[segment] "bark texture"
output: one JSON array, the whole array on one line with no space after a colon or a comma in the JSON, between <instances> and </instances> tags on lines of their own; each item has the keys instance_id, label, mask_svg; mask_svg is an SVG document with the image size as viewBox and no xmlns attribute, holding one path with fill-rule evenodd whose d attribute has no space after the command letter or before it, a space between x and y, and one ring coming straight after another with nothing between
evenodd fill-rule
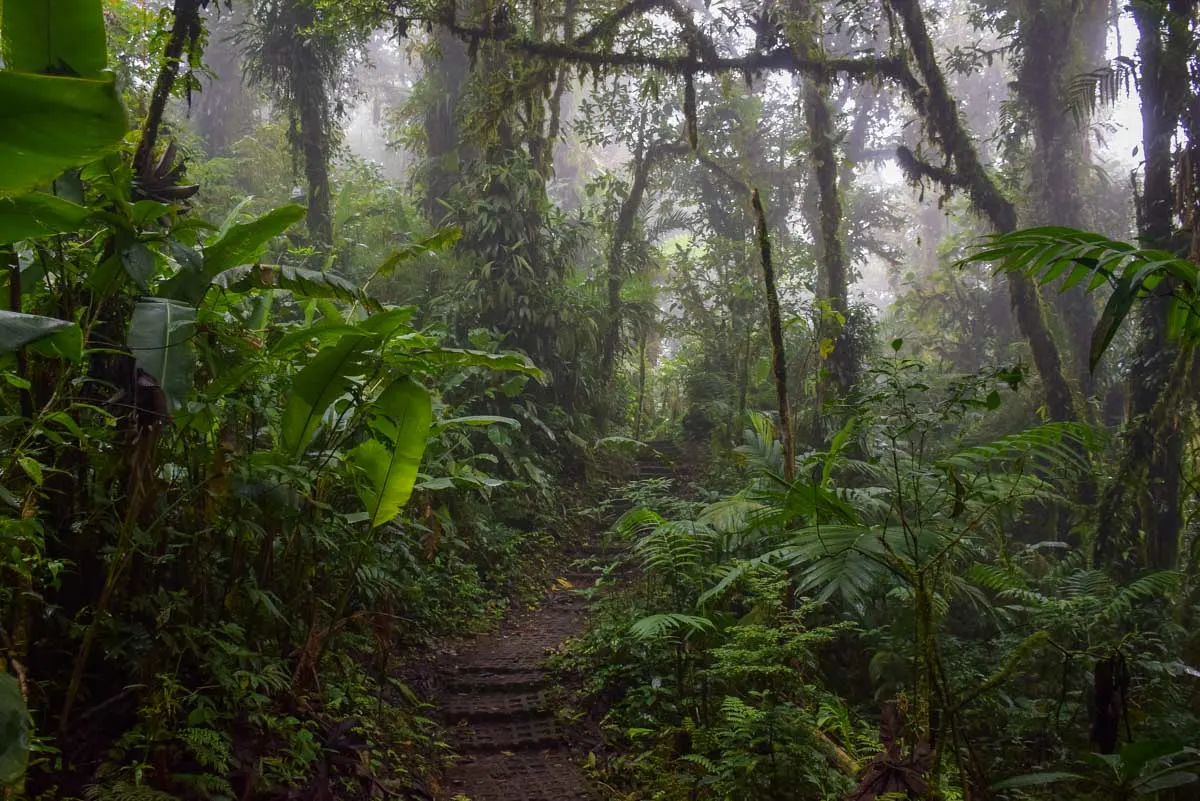
<instances>
[{"instance_id":1,"label":"bark texture","mask_svg":"<svg viewBox=\"0 0 1200 801\"><path fill-rule=\"evenodd\" d=\"M1178 410L1191 359L1167 339L1167 318L1174 282L1166 279L1140 305L1141 332L1131 377L1125 451L1116 476L1101 499L1095 554L1098 563L1110 562L1137 531L1145 532L1143 557L1148 567L1165 570L1177 566L1182 519L1181 498L1181 467L1184 439ZM1146 246L1173 250L1176 243L1175 217L1177 189L1173 176L1172 142L1190 97L1188 62L1191 45L1190 21L1195 13L1196 0L1172 0L1168 3L1138 3L1132 10L1139 32L1140 85L1145 163L1142 195L1139 206L1139 232ZM1183 175L1180 180L1190 183L1191 176Z\"/></svg>"},{"instance_id":2,"label":"bark texture","mask_svg":"<svg viewBox=\"0 0 1200 801\"><path fill-rule=\"evenodd\" d=\"M1017 216L1014 206L1000 191L980 160L970 134L964 128L940 66L919 0L887 0L900 21L924 87L912 97L935 142L940 145L953 169L926 164L903 147L898 153L899 161L912 179L931 178L949 187L965 190L977 212L987 219L997 232L1011 232L1017 228ZM1047 324L1039 294L1032 282L1017 273L1008 273L1007 280L1012 304L1020 329L1028 341L1036 368L1042 381L1049 415L1054 421L1070 421L1078 419L1073 393L1063 371L1061 356Z\"/></svg>"},{"instance_id":3,"label":"bark texture","mask_svg":"<svg viewBox=\"0 0 1200 801\"><path fill-rule=\"evenodd\" d=\"M788 390L786 360L778 293L766 217L759 193L755 188L752 192L752 204L756 222L757 237L761 255L767 301L768 325L772 346L772 365L778 404L780 436L783 447L784 477L789 484L794 481L795 458Z\"/></svg>"}]
</instances>

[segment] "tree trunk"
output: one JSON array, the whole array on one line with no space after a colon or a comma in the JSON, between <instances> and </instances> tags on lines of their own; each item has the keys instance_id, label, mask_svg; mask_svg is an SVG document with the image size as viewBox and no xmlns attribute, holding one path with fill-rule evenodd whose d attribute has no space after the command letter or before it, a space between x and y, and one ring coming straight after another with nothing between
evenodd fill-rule
<instances>
[{"instance_id":1,"label":"tree trunk","mask_svg":"<svg viewBox=\"0 0 1200 801\"><path fill-rule=\"evenodd\" d=\"M142 128L139 145L134 158L135 175L146 176L150 174L156 144L165 110L180 69L185 49L201 35L202 29L200 17L201 0L175 0L173 8L173 26L164 49L162 65L153 90L150 107Z\"/></svg>"},{"instance_id":2,"label":"tree trunk","mask_svg":"<svg viewBox=\"0 0 1200 801\"><path fill-rule=\"evenodd\" d=\"M645 399L646 380L647 376L646 337L644 332L639 343L639 374L634 439L640 441L642 434Z\"/></svg>"},{"instance_id":3,"label":"tree trunk","mask_svg":"<svg viewBox=\"0 0 1200 801\"><path fill-rule=\"evenodd\" d=\"M1106 562L1122 549L1122 537L1141 529L1146 534L1146 564L1159 570L1176 567L1182 521L1180 480L1183 438L1170 387L1178 381L1179 352L1167 338L1167 317L1174 281L1165 279L1140 306L1141 335L1131 374L1128 429L1125 436L1125 453L1118 471L1101 500L1095 555L1098 563ZM1145 170L1139 214L1139 234L1148 247L1173 249L1176 188L1172 179L1172 142L1189 94L1188 60L1190 47L1189 24L1195 5L1194 0L1173 0L1165 7L1160 2L1133 5L1133 15L1139 30L1140 85Z\"/></svg>"},{"instance_id":4,"label":"tree trunk","mask_svg":"<svg viewBox=\"0 0 1200 801\"><path fill-rule=\"evenodd\" d=\"M457 37L439 25L434 34L438 58L427 54L425 58L426 81L437 81L432 91L437 100L426 105L424 120L425 142L425 161L422 167L424 194L424 210L430 221L438 224L447 213L442 201L458 179L460 173L456 163L460 144L455 115L469 68L467 46Z\"/></svg>"},{"instance_id":5,"label":"tree trunk","mask_svg":"<svg viewBox=\"0 0 1200 801\"><path fill-rule=\"evenodd\" d=\"M794 481L795 457L788 392L786 362L780 310L770 243L765 212L758 192L755 188L752 192L752 204L756 220L757 236L761 255L767 301L768 326L772 344L772 363L778 404L780 436L783 448L784 467L784 478L789 484Z\"/></svg>"},{"instance_id":6,"label":"tree trunk","mask_svg":"<svg viewBox=\"0 0 1200 801\"><path fill-rule=\"evenodd\" d=\"M1056 0L1021 5L1021 60L1017 86L1032 119L1034 147L1032 170L1033 217L1039 224L1091 229L1086 200L1090 183L1086 109L1074 109L1068 114L1070 86L1076 76L1094 69L1104 60L1109 0ZM1092 381L1088 345L1096 316L1091 296L1080 286L1063 293L1052 292L1052 301L1065 324L1072 370L1083 397L1091 396Z\"/></svg>"},{"instance_id":7,"label":"tree trunk","mask_svg":"<svg viewBox=\"0 0 1200 801\"><path fill-rule=\"evenodd\" d=\"M655 145L635 155L633 182L629 193L622 203L615 225L607 262L607 283L608 295L607 324L602 343L600 376L602 386L607 386L612 380L617 354L620 349L621 293L628 270L624 264L624 251L633 232L649 181L651 171L657 161L672 155L681 155L687 151L683 145Z\"/></svg>"},{"instance_id":8,"label":"tree trunk","mask_svg":"<svg viewBox=\"0 0 1200 801\"><path fill-rule=\"evenodd\" d=\"M954 173L919 162L905 147L898 151L898 159L911 178L934 178L948 187L965 189L976 211L987 219L998 232L1007 233L1017 229L1017 215L1012 203L1004 197L981 162L970 135L964 128L944 76L937 61L935 47L929 33L919 0L887 0L900 20L925 90L912 98L932 137L954 164ZM1060 354L1047 325L1039 294L1031 281L1016 273L1008 273L1007 278L1011 300L1020 329L1029 343L1034 362L1042 381L1049 415L1054 421L1069 421L1079 419L1071 389L1063 372Z\"/></svg>"},{"instance_id":9,"label":"tree trunk","mask_svg":"<svg viewBox=\"0 0 1200 801\"><path fill-rule=\"evenodd\" d=\"M817 329L818 340L831 340L834 348L818 376L814 414L814 433L818 442L825 439L821 430L822 410L829 395L844 396L857 382L860 359L852 341L846 334L846 322L849 317L849 270L842 239L843 210L839 184L839 161L836 150L834 125L829 103L830 84L826 77L806 78L803 94L803 108L810 144L809 153L817 189L818 227L818 268L817 299L828 303L828 310L822 309ZM822 14L806 0L794 0L795 24L800 33L791 44L799 59L819 58L824 51L819 38L823 29Z\"/></svg>"},{"instance_id":10,"label":"tree trunk","mask_svg":"<svg viewBox=\"0 0 1200 801\"><path fill-rule=\"evenodd\" d=\"M293 92L296 99L300 126L301 150L308 190L307 226L312 243L322 250L330 248L333 242L329 165L331 145L328 100L325 84L312 54L307 52L301 44L300 51L297 68L293 73Z\"/></svg>"}]
</instances>

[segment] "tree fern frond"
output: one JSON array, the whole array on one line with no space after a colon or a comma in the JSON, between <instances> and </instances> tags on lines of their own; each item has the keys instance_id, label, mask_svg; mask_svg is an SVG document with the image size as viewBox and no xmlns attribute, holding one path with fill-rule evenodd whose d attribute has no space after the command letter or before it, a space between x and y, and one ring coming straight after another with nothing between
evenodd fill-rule
<instances>
[{"instance_id":1,"label":"tree fern frond","mask_svg":"<svg viewBox=\"0 0 1200 801\"><path fill-rule=\"evenodd\" d=\"M1063 596L1070 600L1088 598L1107 599L1112 597L1115 592L1115 586L1109 576L1101 570L1093 569L1085 569L1076 571L1065 577L1062 583Z\"/></svg>"},{"instance_id":2,"label":"tree fern frond","mask_svg":"<svg viewBox=\"0 0 1200 801\"><path fill-rule=\"evenodd\" d=\"M654 529L666 521L660 514L649 509L637 508L624 513L616 522L613 527L614 532L626 539L632 539Z\"/></svg>"},{"instance_id":3,"label":"tree fern frond","mask_svg":"<svg viewBox=\"0 0 1200 801\"><path fill-rule=\"evenodd\" d=\"M1104 620L1111 620L1132 611L1138 603L1157 598L1164 598L1177 589L1183 577L1179 571L1168 570L1151 573L1143 576L1118 589L1098 617Z\"/></svg>"},{"instance_id":4,"label":"tree fern frond","mask_svg":"<svg viewBox=\"0 0 1200 801\"><path fill-rule=\"evenodd\" d=\"M1200 266L1165 251L1144 249L1097 234L1064 227L1040 227L987 237L960 265L977 262L995 262L999 271L1020 273L1044 285L1062 277L1060 291L1064 291L1088 279L1088 292L1108 282L1114 288L1092 335L1090 364L1093 370L1137 299L1154 290L1161 281L1170 277L1178 283L1172 292L1173 304L1168 317L1168 338L1200 339Z\"/></svg>"},{"instance_id":5,"label":"tree fern frond","mask_svg":"<svg viewBox=\"0 0 1200 801\"><path fill-rule=\"evenodd\" d=\"M1101 108L1114 106L1122 97L1129 96L1132 91L1136 91L1138 82L1138 68L1136 62L1126 56L1116 57L1112 62L1097 69L1074 77L1068 84L1066 103L1073 115L1077 125L1082 125Z\"/></svg>"},{"instance_id":6,"label":"tree fern frond","mask_svg":"<svg viewBox=\"0 0 1200 801\"><path fill-rule=\"evenodd\" d=\"M939 461L939 466L969 473L985 473L996 470L1000 466L1035 459L1037 470L1063 474L1088 471L1089 465L1084 455L1096 438L1094 431L1083 423L1057 422L1031 428L999 439L989 443L972 447Z\"/></svg>"},{"instance_id":7,"label":"tree fern frond","mask_svg":"<svg viewBox=\"0 0 1200 801\"><path fill-rule=\"evenodd\" d=\"M1016 570L999 565L978 563L971 566L964 572L963 577L967 580L982 588L995 593L1012 589L1027 589L1028 586L1024 579Z\"/></svg>"},{"instance_id":8,"label":"tree fern frond","mask_svg":"<svg viewBox=\"0 0 1200 801\"><path fill-rule=\"evenodd\" d=\"M641 618L632 625L629 630L631 636L641 641L657 639L667 636L683 635L684 639L694 634L715 631L716 625L706 617L681 613L662 613Z\"/></svg>"}]
</instances>

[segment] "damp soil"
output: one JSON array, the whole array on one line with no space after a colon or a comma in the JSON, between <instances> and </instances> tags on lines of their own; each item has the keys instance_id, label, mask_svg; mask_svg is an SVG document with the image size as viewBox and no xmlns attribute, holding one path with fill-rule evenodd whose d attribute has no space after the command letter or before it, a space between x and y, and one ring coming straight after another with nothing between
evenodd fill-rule
<instances>
[{"instance_id":1,"label":"damp soil","mask_svg":"<svg viewBox=\"0 0 1200 801\"><path fill-rule=\"evenodd\" d=\"M590 801L600 798L577 763L579 755L577 734L558 720L554 703L554 676L545 666L546 659L569 638L584 631L588 604L572 587L590 585L593 575L567 573L549 589L536 609L510 614L497 631L478 637L444 653L439 660L438 715L448 730L457 758L445 777L443 800L465 797L473 801Z\"/></svg>"}]
</instances>

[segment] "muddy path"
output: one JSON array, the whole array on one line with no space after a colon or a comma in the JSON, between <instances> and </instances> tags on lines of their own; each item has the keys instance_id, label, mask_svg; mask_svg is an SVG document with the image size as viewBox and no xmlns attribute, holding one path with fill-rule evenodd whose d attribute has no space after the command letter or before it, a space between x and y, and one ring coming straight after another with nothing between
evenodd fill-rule
<instances>
[{"instance_id":1,"label":"muddy path","mask_svg":"<svg viewBox=\"0 0 1200 801\"><path fill-rule=\"evenodd\" d=\"M464 797L473 801L599 801L604 797L576 763L588 750L573 740L580 733L557 721L553 698L554 678L545 666L546 658L569 638L585 632L589 604L577 590L592 586L598 574L579 568L569 568L551 585L536 609L512 612L493 633L484 634L447 651L439 660L438 717L451 733L450 741L458 757L444 780L442 801ZM673 443L652 443L655 451L636 461L631 478L679 478L681 463L688 461ZM576 552L574 564L611 561L622 549L600 544L598 532Z\"/></svg>"},{"instance_id":2,"label":"muddy path","mask_svg":"<svg viewBox=\"0 0 1200 801\"><path fill-rule=\"evenodd\" d=\"M578 754L572 750L571 732L556 720L551 694L553 678L544 665L547 656L568 638L584 631L588 604L572 587L589 585L593 575L577 572L568 573L548 591L536 610L514 613L502 623L498 631L480 636L443 656L438 716L451 732L450 741L459 757L444 780L445 800L464 796L472 801L590 801L600 798L576 763Z\"/></svg>"}]
</instances>

